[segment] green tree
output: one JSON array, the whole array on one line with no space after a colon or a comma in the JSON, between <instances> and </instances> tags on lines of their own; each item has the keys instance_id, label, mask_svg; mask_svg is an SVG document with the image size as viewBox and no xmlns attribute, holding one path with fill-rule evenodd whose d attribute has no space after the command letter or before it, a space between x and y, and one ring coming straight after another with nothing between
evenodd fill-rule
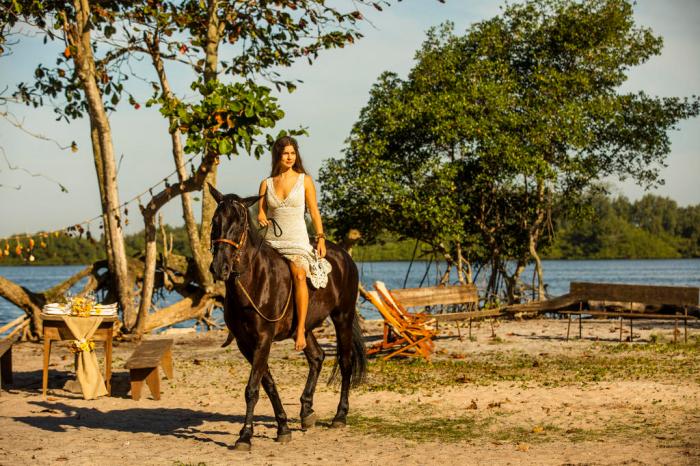
<instances>
[{"instance_id":1,"label":"green tree","mask_svg":"<svg viewBox=\"0 0 700 466\"><path fill-rule=\"evenodd\" d=\"M138 322L140 330L150 305L155 267L155 216L160 207L175 197L200 188L207 182L216 185L216 168L220 157L247 153L258 157L271 140L262 134L270 131L283 115L268 87L259 83L263 79L276 86L293 90L296 83L281 78L280 69L301 58L312 62L323 49L345 46L362 37L355 26L364 19L359 7L381 8L387 1L353 1L337 7L322 0L243 1L237 0L175 1L133 0L122 2L107 0L75 0L71 2L9 0L0 2L0 45L11 46L7 39L18 24L29 24L44 36L44 42L56 40L67 45L61 48L55 66L37 65L34 83L21 83L17 95L28 104L38 106L58 96L66 99L54 110L67 121L89 114L93 149L105 219L106 252L128 330ZM122 235L113 150L108 112L115 109L124 95L135 108L141 106L126 87L129 74L123 68L135 54L150 54L156 73L153 104L159 105L167 120L180 182L156 193L144 209L146 225L146 252L141 301L137 319L133 303L134 276L129 274ZM204 193L201 232L192 232L194 222L185 196L183 206L200 286L207 293L211 292L207 263L210 219L215 206L206 189ZM191 88L199 95L195 101L179 99L169 87L163 64L166 59L190 65L196 75ZM202 154L202 161L191 176L187 176L182 153Z\"/></svg>"},{"instance_id":2,"label":"green tree","mask_svg":"<svg viewBox=\"0 0 700 466\"><path fill-rule=\"evenodd\" d=\"M416 57L416 64L405 81L388 72L381 76L348 139L344 158L327 161L322 171L325 213L340 234L357 227L370 239L383 229L444 248L452 257L462 251L468 260L490 265L489 293L496 293L502 280L509 302L520 298L519 277L528 262L534 259L538 271L540 298L544 287L538 249L550 241L553 198L560 199L566 207L577 203L580 193L609 175L633 179L648 187L659 181L659 170L671 148L668 135L680 120L698 115L699 99L663 98L619 91L629 69L660 53L662 40L646 28L635 25L631 4L625 0L550 1L507 6L501 16L474 24L463 37L454 34L450 23L431 30Z\"/></svg>"}]
</instances>

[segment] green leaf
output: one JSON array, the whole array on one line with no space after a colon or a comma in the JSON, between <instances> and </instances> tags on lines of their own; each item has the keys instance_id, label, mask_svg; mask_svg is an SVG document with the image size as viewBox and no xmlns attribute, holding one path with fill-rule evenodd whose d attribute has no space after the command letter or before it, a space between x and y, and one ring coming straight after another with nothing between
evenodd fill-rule
<instances>
[{"instance_id":1,"label":"green leaf","mask_svg":"<svg viewBox=\"0 0 700 466\"><path fill-rule=\"evenodd\" d=\"M219 154L225 155L230 154L233 150L233 146L229 140L227 139L221 139L218 144L218 150Z\"/></svg>"}]
</instances>

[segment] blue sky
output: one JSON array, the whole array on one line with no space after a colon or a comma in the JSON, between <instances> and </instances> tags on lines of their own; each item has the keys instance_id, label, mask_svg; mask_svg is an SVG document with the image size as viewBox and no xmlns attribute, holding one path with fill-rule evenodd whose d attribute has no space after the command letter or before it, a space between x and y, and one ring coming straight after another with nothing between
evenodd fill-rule
<instances>
[{"instance_id":1,"label":"blue sky","mask_svg":"<svg viewBox=\"0 0 700 466\"><path fill-rule=\"evenodd\" d=\"M463 32L472 23L498 14L501 2L480 0L449 0L444 5L432 0L404 0L381 13L367 10L370 22L363 25L364 38L349 48L324 52L312 66L300 63L284 71L285 77L303 80L297 91L291 94L280 94L280 102L287 115L280 127L307 127L310 135L299 140L306 167L314 177L325 158L340 156L344 141L367 99L369 89L381 72L391 70L404 77L412 66L414 53L419 47L428 28L447 20L455 22L457 32ZM59 229L99 215L100 207L86 121L57 122L50 107L35 109L16 106L9 108L28 129L68 144L75 139L80 149L77 153L58 149L54 143L32 138L0 119L0 146L11 163L58 180L70 192L62 193L57 185L41 177L33 177L21 170L10 170L0 152L0 236ZM624 91L645 90L648 94L664 96L689 96L697 93L700 86L700 56L697 52L700 35L700 2L692 0L639 0L634 8L638 24L650 27L665 40L664 53L632 71ZM173 168L166 125L155 109L135 109L125 105L111 116L116 155L121 159L119 174L120 198L127 200L172 172ZM679 131L672 133L672 151L662 172L666 184L652 192L673 198L683 205L700 203L700 120L682 122ZM0 88L14 89L17 82L31 80L36 63L51 64L62 49L58 44L43 45L37 38L21 37L21 43L13 48L13 55L0 59ZM245 195L254 194L261 178L269 173L269 157L258 160L245 155L229 160L223 159L219 171L219 190ZM615 191L636 200L645 192L632 183L609 180ZM173 66L169 71L175 88L184 94L191 76ZM163 209L165 222L181 225L180 204L176 200ZM151 95L147 85L135 77L130 82L136 96L142 103ZM134 204L130 210L129 233L143 227ZM146 62L133 64L136 75L153 79Z\"/></svg>"}]
</instances>

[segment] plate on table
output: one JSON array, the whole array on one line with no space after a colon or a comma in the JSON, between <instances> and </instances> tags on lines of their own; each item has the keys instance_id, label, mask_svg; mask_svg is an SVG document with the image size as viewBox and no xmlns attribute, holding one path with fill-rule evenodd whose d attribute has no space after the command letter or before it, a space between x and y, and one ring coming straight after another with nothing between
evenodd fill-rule
<instances>
[{"instance_id":1,"label":"plate on table","mask_svg":"<svg viewBox=\"0 0 700 466\"><path fill-rule=\"evenodd\" d=\"M63 304L57 303L50 303L43 306L42 311L43 313L53 315L60 315L69 313L67 306Z\"/></svg>"},{"instance_id":2,"label":"plate on table","mask_svg":"<svg viewBox=\"0 0 700 466\"><path fill-rule=\"evenodd\" d=\"M112 304L99 304L95 305L90 314L93 315L100 315L109 316L116 315L117 311L117 302Z\"/></svg>"}]
</instances>

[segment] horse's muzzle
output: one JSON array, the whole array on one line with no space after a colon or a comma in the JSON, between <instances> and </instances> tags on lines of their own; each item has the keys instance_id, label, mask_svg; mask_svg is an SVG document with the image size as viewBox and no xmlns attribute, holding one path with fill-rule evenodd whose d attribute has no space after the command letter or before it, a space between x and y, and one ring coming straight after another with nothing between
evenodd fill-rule
<instances>
[{"instance_id":1,"label":"horse's muzzle","mask_svg":"<svg viewBox=\"0 0 700 466\"><path fill-rule=\"evenodd\" d=\"M231 272L231 269L229 265L225 263L220 267L216 268L215 269L213 261L210 267L210 271L214 279L218 281L223 281L227 280Z\"/></svg>"}]
</instances>

